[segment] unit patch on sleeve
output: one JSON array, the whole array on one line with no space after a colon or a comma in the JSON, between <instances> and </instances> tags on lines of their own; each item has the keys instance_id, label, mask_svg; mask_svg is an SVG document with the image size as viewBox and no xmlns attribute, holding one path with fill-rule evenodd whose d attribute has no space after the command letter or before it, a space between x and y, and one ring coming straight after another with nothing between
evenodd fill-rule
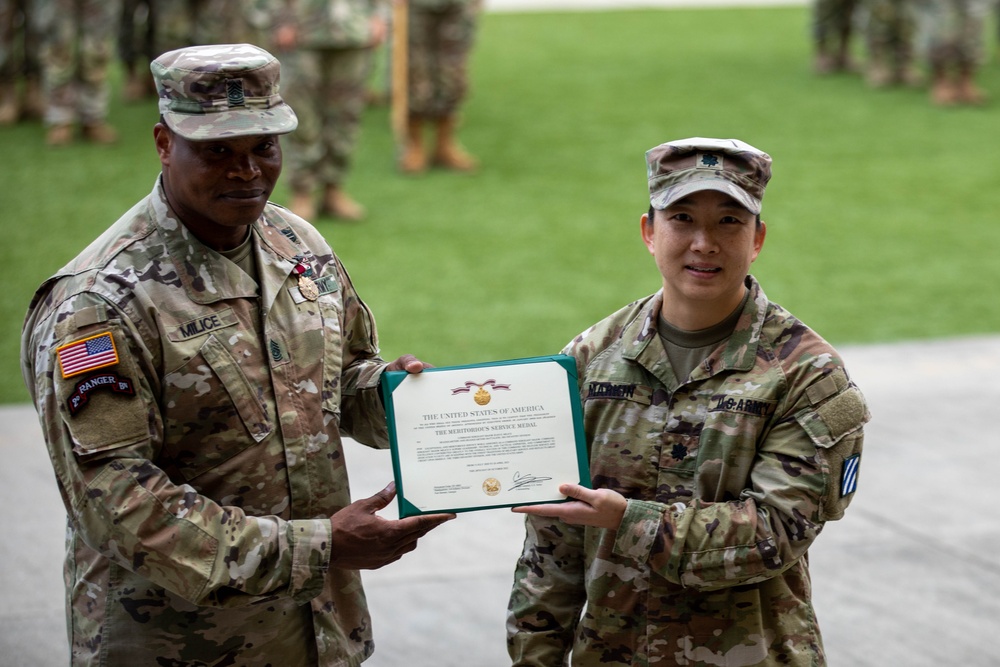
<instances>
[{"instance_id":1,"label":"unit patch on sleeve","mask_svg":"<svg viewBox=\"0 0 1000 667\"><path fill-rule=\"evenodd\" d=\"M57 348L57 356L63 378L68 378L86 372L118 364L119 358L111 332L105 332L90 337L75 341Z\"/></svg>"},{"instance_id":2,"label":"unit patch on sleeve","mask_svg":"<svg viewBox=\"0 0 1000 667\"><path fill-rule=\"evenodd\" d=\"M70 414L74 416L87 405L91 394L97 391L108 391L129 396L135 396L135 391L132 381L113 372L105 372L84 379L77 383L73 392L67 399L67 404Z\"/></svg>"},{"instance_id":3,"label":"unit patch on sleeve","mask_svg":"<svg viewBox=\"0 0 1000 667\"><path fill-rule=\"evenodd\" d=\"M855 492L857 487L860 461L860 454L854 454L844 461L841 479L840 492L841 497L847 496Z\"/></svg>"}]
</instances>

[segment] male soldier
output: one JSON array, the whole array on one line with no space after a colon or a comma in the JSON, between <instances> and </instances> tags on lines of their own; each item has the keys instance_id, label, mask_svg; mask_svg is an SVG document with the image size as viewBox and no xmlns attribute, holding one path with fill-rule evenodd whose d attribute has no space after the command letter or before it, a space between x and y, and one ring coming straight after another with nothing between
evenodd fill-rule
<instances>
[{"instance_id":1,"label":"male soldier","mask_svg":"<svg viewBox=\"0 0 1000 667\"><path fill-rule=\"evenodd\" d=\"M384 411L376 387L385 368L418 372L425 366L409 354L387 365L379 356L375 324L338 258L312 225L268 201L282 165L279 135L296 129L296 116L278 94L279 62L258 47L244 44L196 47L167 52L151 64L160 98L161 121L152 130L162 169L152 192L39 289L29 308L22 340L23 375L37 409L69 519L66 573L72 665L357 665L373 652L371 628L358 569L382 567L414 548L418 538L453 514L388 521L375 515L395 494L391 485L371 498L351 503L340 433L372 446L387 447Z\"/></svg>"},{"instance_id":2,"label":"male soldier","mask_svg":"<svg viewBox=\"0 0 1000 667\"><path fill-rule=\"evenodd\" d=\"M629 305L579 335L564 350L576 359L594 490L566 483L559 489L575 502L524 507L527 534L510 601L508 645L514 665L563 665L571 653L573 665L821 665L825 659L811 601L806 552L827 521L840 518L855 492L867 407L833 347L766 296L748 270L763 246L767 227L760 220L761 199L771 174L771 157L742 141L695 138L661 144L647 152L650 210L641 217L641 235L661 274L661 290Z\"/></svg>"},{"instance_id":3,"label":"male soldier","mask_svg":"<svg viewBox=\"0 0 1000 667\"><path fill-rule=\"evenodd\" d=\"M430 162L435 166L460 171L475 170L478 162L458 144L455 135L458 124L459 109L468 91L468 62L473 45L477 22L482 6L482 0L409 0L408 114L405 145L399 160L399 169L405 173L419 173L426 169L428 161L424 146L423 128L425 123L431 123L436 134Z\"/></svg>"},{"instance_id":4,"label":"male soldier","mask_svg":"<svg viewBox=\"0 0 1000 667\"><path fill-rule=\"evenodd\" d=\"M44 35L42 42L43 81L47 103L44 120L47 126L46 143L51 146L62 146L73 142L75 125L79 123L84 138L96 143L109 144L117 141L117 132L107 123L110 95L109 68L114 52L116 30L120 13L120 2L105 0L35 0L40 34Z\"/></svg>"},{"instance_id":5,"label":"male soldier","mask_svg":"<svg viewBox=\"0 0 1000 667\"><path fill-rule=\"evenodd\" d=\"M270 7L273 43L281 58L286 72L286 96L299 115L300 127L287 144L290 170L291 210L307 219L316 213L315 194L320 193L319 211L344 220L355 221L365 218L366 210L344 191L344 182L356 144L366 100L366 86L373 66L375 49L387 35L387 0L302 0L296 4L268 0L263 4Z\"/></svg>"}]
</instances>

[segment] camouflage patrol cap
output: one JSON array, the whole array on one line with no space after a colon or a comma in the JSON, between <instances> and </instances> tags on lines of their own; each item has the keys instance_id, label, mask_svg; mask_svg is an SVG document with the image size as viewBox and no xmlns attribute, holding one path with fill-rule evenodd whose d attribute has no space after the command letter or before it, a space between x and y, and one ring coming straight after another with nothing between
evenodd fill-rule
<instances>
[{"instance_id":1,"label":"camouflage patrol cap","mask_svg":"<svg viewBox=\"0 0 1000 667\"><path fill-rule=\"evenodd\" d=\"M159 96L159 110L169 128L184 138L196 141L262 134L285 134L297 128L297 119L291 107L285 103L279 94L280 63L273 55L258 47L248 44L226 44L187 47L164 53L153 61L150 66Z\"/></svg>"},{"instance_id":2,"label":"camouflage patrol cap","mask_svg":"<svg viewBox=\"0 0 1000 667\"><path fill-rule=\"evenodd\" d=\"M755 215L760 213L763 194L771 175L771 159L769 155L739 140L694 137L662 144L646 151L648 183L652 208L662 210L683 197L700 190L715 190L727 194Z\"/></svg>"}]
</instances>

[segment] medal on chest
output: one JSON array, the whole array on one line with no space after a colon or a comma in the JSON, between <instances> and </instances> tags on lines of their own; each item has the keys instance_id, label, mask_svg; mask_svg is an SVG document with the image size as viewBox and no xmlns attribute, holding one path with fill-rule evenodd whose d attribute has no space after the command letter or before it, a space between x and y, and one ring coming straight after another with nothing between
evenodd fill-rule
<instances>
[{"instance_id":1,"label":"medal on chest","mask_svg":"<svg viewBox=\"0 0 1000 667\"><path fill-rule=\"evenodd\" d=\"M304 261L300 261L295 267L294 270L297 275L298 288L302 296L310 301L315 301L319 296L319 290L315 282L312 278L313 273L312 268L307 265Z\"/></svg>"}]
</instances>

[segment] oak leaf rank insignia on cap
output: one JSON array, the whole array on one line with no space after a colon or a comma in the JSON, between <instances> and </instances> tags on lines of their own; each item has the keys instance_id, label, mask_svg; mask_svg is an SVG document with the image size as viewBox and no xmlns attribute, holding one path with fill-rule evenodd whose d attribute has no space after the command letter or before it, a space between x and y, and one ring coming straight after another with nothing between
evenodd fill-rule
<instances>
[{"instance_id":1,"label":"oak leaf rank insignia on cap","mask_svg":"<svg viewBox=\"0 0 1000 667\"><path fill-rule=\"evenodd\" d=\"M646 151L647 175L651 207L662 210L679 200L701 190L714 190L726 194L755 215L760 214L763 194L771 175L771 159L769 155L740 140L695 137L665 143Z\"/></svg>"}]
</instances>

